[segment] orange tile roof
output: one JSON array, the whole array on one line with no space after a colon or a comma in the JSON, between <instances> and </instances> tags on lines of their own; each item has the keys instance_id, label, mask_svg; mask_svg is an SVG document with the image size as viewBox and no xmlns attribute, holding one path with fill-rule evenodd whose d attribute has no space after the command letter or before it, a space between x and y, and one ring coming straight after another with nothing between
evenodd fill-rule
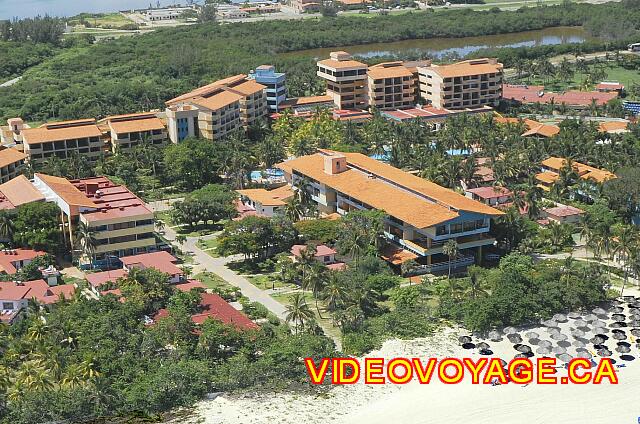
<instances>
[{"instance_id":1,"label":"orange tile roof","mask_svg":"<svg viewBox=\"0 0 640 424\"><path fill-rule=\"evenodd\" d=\"M308 96L288 99L284 102L281 103L281 108L308 105L319 103L333 103L332 97L325 95L321 95L319 96Z\"/></svg>"},{"instance_id":2,"label":"orange tile roof","mask_svg":"<svg viewBox=\"0 0 640 424\"><path fill-rule=\"evenodd\" d=\"M611 133L620 133L629 132L628 127L629 121L610 121L608 122L600 122L598 129L600 132Z\"/></svg>"},{"instance_id":3,"label":"orange tile roof","mask_svg":"<svg viewBox=\"0 0 640 424\"><path fill-rule=\"evenodd\" d=\"M286 204L286 200L293 196L293 192L289 186L287 185L273 190L257 189L252 189L236 190L240 195L245 196L251 200L265 206L283 206Z\"/></svg>"},{"instance_id":4,"label":"orange tile roof","mask_svg":"<svg viewBox=\"0 0 640 424\"><path fill-rule=\"evenodd\" d=\"M46 255L46 252L29 249L20 249L15 249L3 251L0 251L0 272L4 272L11 275L16 273L18 271L14 264L18 262L35 259L37 257Z\"/></svg>"},{"instance_id":5,"label":"orange tile roof","mask_svg":"<svg viewBox=\"0 0 640 424\"><path fill-rule=\"evenodd\" d=\"M350 169L337 174L331 175L324 172L324 161L323 152L287 161L277 166L287 172L294 170L323 183L376 209L384 211L388 214L412 225L417 228L426 228L459 217L458 210L462 210L495 216L502 215L502 212L403 171L357 153L344 153ZM433 203L408 191L409 189L432 199ZM384 183L383 178L396 184ZM373 178L368 173L378 177ZM396 185L403 186L404 190Z\"/></svg>"},{"instance_id":6,"label":"orange tile roof","mask_svg":"<svg viewBox=\"0 0 640 424\"><path fill-rule=\"evenodd\" d=\"M368 72L368 76L373 79L397 78L400 77L409 77L414 76L412 72L404 66L402 62L388 62L379 64L369 67Z\"/></svg>"},{"instance_id":7,"label":"orange tile roof","mask_svg":"<svg viewBox=\"0 0 640 424\"><path fill-rule=\"evenodd\" d=\"M28 203L45 200L45 198L24 175L20 175L5 183L0 185L0 197L4 196L5 199L10 202L12 207L4 208L7 209L11 209ZM0 199L0 209L3 209L1 205L3 203Z\"/></svg>"},{"instance_id":8,"label":"orange tile roof","mask_svg":"<svg viewBox=\"0 0 640 424\"><path fill-rule=\"evenodd\" d=\"M483 74L498 73L502 71L503 65L499 63L491 63L489 59L476 59L474 60L469 60L447 65L432 65L426 69L432 70L443 78L447 78L467 76L478 75Z\"/></svg>"},{"instance_id":9,"label":"orange tile roof","mask_svg":"<svg viewBox=\"0 0 640 424\"><path fill-rule=\"evenodd\" d=\"M317 64L325 67L335 69L358 68L367 68L367 65L361 62L349 59L347 60L325 59L324 60L318 61Z\"/></svg>"},{"instance_id":10,"label":"orange tile roof","mask_svg":"<svg viewBox=\"0 0 640 424\"><path fill-rule=\"evenodd\" d=\"M553 173L551 172L545 171L540 173L536 174L536 179L540 181L541 182L548 184L553 184L558 178L558 174Z\"/></svg>"},{"instance_id":11,"label":"orange tile roof","mask_svg":"<svg viewBox=\"0 0 640 424\"><path fill-rule=\"evenodd\" d=\"M36 173L35 177L43 182L64 201L69 205L89 207L92 208L97 208L96 204L77 188L67 179L59 177L51 176L44 174Z\"/></svg>"},{"instance_id":12,"label":"orange tile roof","mask_svg":"<svg viewBox=\"0 0 640 424\"><path fill-rule=\"evenodd\" d=\"M266 89L266 86L259 83L254 80L248 80L239 84L230 86L226 89L233 92L236 92L245 96L251 95Z\"/></svg>"},{"instance_id":13,"label":"orange tile roof","mask_svg":"<svg viewBox=\"0 0 640 424\"><path fill-rule=\"evenodd\" d=\"M149 268L153 268L161 272L171 275L183 275L184 271L175 265L177 259L169 253L165 251L159 251L155 252L122 257L120 259L123 264L128 267Z\"/></svg>"},{"instance_id":14,"label":"orange tile roof","mask_svg":"<svg viewBox=\"0 0 640 424\"><path fill-rule=\"evenodd\" d=\"M0 148L0 168L13 164L26 159L27 155L14 148L6 148L4 149Z\"/></svg>"},{"instance_id":15,"label":"orange tile roof","mask_svg":"<svg viewBox=\"0 0 640 424\"><path fill-rule=\"evenodd\" d=\"M582 179L595 181L601 183L608 180L617 178L615 175L607 170L597 168L578 162L573 162L573 166L576 172ZM542 160L542 165L551 169L558 171L565 165L566 161L564 158L555 157L551 157L543 161Z\"/></svg>"},{"instance_id":16,"label":"orange tile roof","mask_svg":"<svg viewBox=\"0 0 640 424\"><path fill-rule=\"evenodd\" d=\"M525 122L530 129L522 134L523 137L538 135L549 138L555 136L560 132L560 128L556 125L540 123L536 121L526 119Z\"/></svg>"},{"instance_id":17,"label":"orange tile roof","mask_svg":"<svg viewBox=\"0 0 640 424\"><path fill-rule=\"evenodd\" d=\"M389 244L384 247L381 253L381 257L385 260L395 265L399 265L407 261L416 259L417 255L410 252L401 248L396 247Z\"/></svg>"},{"instance_id":18,"label":"orange tile roof","mask_svg":"<svg viewBox=\"0 0 640 424\"><path fill-rule=\"evenodd\" d=\"M167 106L182 102L190 102L207 108L213 110L219 109L265 89L265 86L247 78L246 74L239 74L212 83L196 89L170 100L166 102Z\"/></svg>"},{"instance_id":19,"label":"orange tile roof","mask_svg":"<svg viewBox=\"0 0 640 424\"><path fill-rule=\"evenodd\" d=\"M107 117L105 121L108 122L116 134L124 134L134 132L140 132L165 129L164 123L153 113L140 113L136 114L123 115Z\"/></svg>"},{"instance_id":20,"label":"orange tile roof","mask_svg":"<svg viewBox=\"0 0 640 424\"><path fill-rule=\"evenodd\" d=\"M81 120L58 122L45 124L37 128L30 128L22 130L23 139L25 144L38 144L47 142L68 140L73 139L95 137L99 137L103 134L96 124L95 119L85 119Z\"/></svg>"}]
</instances>

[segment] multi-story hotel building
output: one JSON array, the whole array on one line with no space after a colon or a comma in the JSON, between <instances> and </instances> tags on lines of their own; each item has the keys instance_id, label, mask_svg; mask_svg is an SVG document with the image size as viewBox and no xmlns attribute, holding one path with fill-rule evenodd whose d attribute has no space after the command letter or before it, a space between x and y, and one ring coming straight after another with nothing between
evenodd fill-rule
<instances>
[{"instance_id":1,"label":"multi-story hotel building","mask_svg":"<svg viewBox=\"0 0 640 424\"><path fill-rule=\"evenodd\" d=\"M349 53L342 51L330 52L330 58L317 62L317 75L326 81L326 94L332 98L335 104L338 109L365 109L367 105L367 65L363 63L353 60Z\"/></svg>"},{"instance_id":2,"label":"multi-story hotel building","mask_svg":"<svg viewBox=\"0 0 640 424\"><path fill-rule=\"evenodd\" d=\"M290 4L295 13L305 13L316 12L320 10L321 2L317 0L290 0Z\"/></svg>"},{"instance_id":3,"label":"multi-story hotel building","mask_svg":"<svg viewBox=\"0 0 640 424\"><path fill-rule=\"evenodd\" d=\"M168 101L166 112L170 139L175 143L183 140L188 137L200 137L212 140L217 140L241 128L246 128L268 114L267 101L265 86L247 78L245 74L241 74L214 82Z\"/></svg>"},{"instance_id":4,"label":"multi-story hotel building","mask_svg":"<svg viewBox=\"0 0 640 424\"><path fill-rule=\"evenodd\" d=\"M147 205L124 186L115 184L105 177L97 177L78 180L72 180L36 173L34 177L34 186L45 196L46 200L57 204L61 211L61 218L65 240L73 252L77 253L84 261L88 261L87 257L82 258L75 237L75 230L81 221L93 231L96 242L95 255L97 259L113 256L121 257L156 250L156 241L154 233L154 214Z\"/></svg>"},{"instance_id":5,"label":"multi-story hotel building","mask_svg":"<svg viewBox=\"0 0 640 424\"><path fill-rule=\"evenodd\" d=\"M4 148L0 145L0 184L10 180L21 174L27 157L27 155L15 148Z\"/></svg>"},{"instance_id":6,"label":"multi-story hotel building","mask_svg":"<svg viewBox=\"0 0 640 424\"><path fill-rule=\"evenodd\" d=\"M267 103L270 112L278 112L280 109L280 104L286 101L287 91L285 84L286 77L285 73L276 72L274 65L261 65L256 68L254 72L250 73L248 77L259 83L266 87L265 91L266 95Z\"/></svg>"},{"instance_id":7,"label":"multi-story hotel building","mask_svg":"<svg viewBox=\"0 0 640 424\"><path fill-rule=\"evenodd\" d=\"M381 110L412 108L415 104L416 80L411 70L404 66L403 62L388 62L369 67L367 88L368 94L368 103L369 107Z\"/></svg>"},{"instance_id":8,"label":"multi-story hotel building","mask_svg":"<svg viewBox=\"0 0 640 424\"><path fill-rule=\"evenodd\" d=\"M418 67L420 90L421 97L430 104L437 108L452 109L474 108L486 106L495 106L502 96L503 66L494 59L484 58L464 61L447 65L434 65Z\"/></svg>"},{"instance_id":9,"label":"multi-story hotel building","mask_svg":"<svg viewBox=\"0 0 640 424\"><path fill-rule=\"evenodd\" d=\"M167 130L163 121L152 112L113 116L107 117L99 122L108 133L111 144L111 148L114 153L120 149L125 150L135 146L144 141L154 145L160 145L164 144L169 140Z\"/></svg>"},{"instance_id":10,"label":"multi-story hotel building","mask_svg":"<svg viewBox=\"0 0 640 424\"><path fill-rule=\"evenodd\" d=\"M41 162L52 156L56 156L61 159L66 159L74 152L91 160L97 159L103 152L105 145L102 132L97 125L95 119L85 119L81 120L48 123L36 128L26 128L21 131L24 153L28 155L30 161Z\"/></svg>"},{"instance_id":11,"label":"multi-story hotel building","mask_svg":"<svg viewBox=\"0 0 640 424\"><path fill-rule=\"evenodd\" d=\"M456 240L459 253L451 262L452 268L465 267L482 259L482 247L494 244L495 239L489 235L491 219L504 214L500 211L418 177L358 153L342 153L323 150L318 153L283 162L277 166L284 171L286 180L295 188L302 178L308 183L304 185L312 190L311 195L322 214L345 214L350 211L362 209L375 209L384 211L387 215L384 225L384 231L389 244L383 257L396 265L413 258L419 265L415 273L424 273L444 271L448 268L449 258L443 252L443 244L450 239Z\"/></svg>"}]
</instances>

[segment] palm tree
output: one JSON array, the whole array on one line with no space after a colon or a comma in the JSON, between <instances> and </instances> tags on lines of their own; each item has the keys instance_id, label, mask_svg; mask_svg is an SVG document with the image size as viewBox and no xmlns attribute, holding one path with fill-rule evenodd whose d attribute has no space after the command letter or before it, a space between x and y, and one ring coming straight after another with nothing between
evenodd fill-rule
<instances>
[{"instance_id":1,"label":"palm tree","mask_svg":"<svg viewBox=\"0 0 640 424\"><path fill-rule=\"evenodd\" d=\"M624 272L624 281L620 296L622 296L625 288L628 282L628 276L630 263L630 259L634 253L638 246L638 237L636 232L631 226L622 226L616 229L616 237L614 241L614 248L613 250L614 254L618 255L622 264Z\"/></svg>"},{"instance_id":2,"label":"palm tree","mask_svg":"<svg viewBox=\"0 0 640 424\"><path fill-rule=\"evenodd\" d=\"M286 307L287 314L285 318L288 323L293 322L294 324L295 333L297 336L299 328L303 328L306 322L313 319L314 317L313 313L309 307L303 294L301 293L295 293L289 297L290 303Z\"/></svg>"},{"instance_id":3,"label":"palm tree","mask_svg":"<svg viewBox=\"0 0 640 424\"><path fill-rule=\"evenodd\" d=\"M326 309L330 311L335 311L343 307L348 295L347 289L341 280L334 274L330 274L328 283L324 286L322 294L326 305Z\"/></svg>"},{"instance_id":4,"label":"palm tree","mask_svg":"<svg viewBox=\"0 0 640 424\"><path fill-rule=\"evenodd\" d=\"M316 266L312 266L308 273L307 273L305 281L303 281L303 288L312 291L315 302L315 306L317 311L320 318L323 319L319 308L318 301L321 293L326 283L325 276L325 269L323 265L317 264Z\"/></svg>"},{"instance_id":5,"label":"palm tree","mask_svg":"<svg viewBox=\"0 0 640 424\"><path fill-rule=\"evenodd\" d=\"M95 253L97 245L97 241L95 237L96 233L94 230L83 222L79 222L78 226L76 230L76 238L78 242L83 255L87 257L92 267L95 261Z\"/></svg>"},{"instance_id":6,"label":"palm tree","mask_svg":"<svg viewBox=\"0 0 640 424\"><path fill-rule=\"evenodd\" d=\"M453 259L457 256L458 252L458 245L455 239L449 239L444 243L443 248L443 253L448 256L448 280L451 276L451 263Z\"/></svg>"},{"instance_id":7,"label":"palm tree","mask_svg":"<svg viewBox=\"0 0 640 424\"><path fill-rule=\"evenodd\" d=\"M15 229L15 226L13 222L13 218L10 217L8 213L4 211L0 211L0 241L5 240L10 242L12 241Z\"/></svg>"},{"instance_id":8,"label":"palm tree","mask_svg":"<svg viewBox=\"0 0 640 424\"><path fill-rule=\"evenodd\" d=\"M290 221L295 222L300 221L304 213L304 207L299 197L300 196L293 196L287 201L284 209L285 215Z\"/></svg>"}]
</instances>

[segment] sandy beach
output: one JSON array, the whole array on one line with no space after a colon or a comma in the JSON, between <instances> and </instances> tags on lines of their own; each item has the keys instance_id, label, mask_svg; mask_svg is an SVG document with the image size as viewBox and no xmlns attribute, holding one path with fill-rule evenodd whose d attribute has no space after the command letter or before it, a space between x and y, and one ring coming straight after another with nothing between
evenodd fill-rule
<instances>
[{"instance_id":1,"label":"sandy beach","mask_svg":"<svg viewBox=\"0 0 640 424\"><path fill-rule=\"evenodd\" d=\"M612 356L623 367L617 368L620 384L612 385L606 381L600 385L524 385L510 384L497 386L485 385L472 385L469 379L458 385L446 385L434 378L429 385L418 384L415 380L405 385L366 385L362 383L334 388L325 396L285 394L263 395L243 398L222 396L214 400L198 403L193 421L211 424L288 424L343 423L347 424L400 423L430 424L435 423L513 423L519 421L529 423L588 423L593 424L636 423L640 414L637 397L640 380L640 359L622 361L616 351ZM366 356L390 358L399 357L479 357L478 349L463 349L458 340L459 335L468 334L462 329L447 328L428 338L407 341L390 340L378 351L372 352ZM512 342L505 337L499 342L487 340L495 356L509 361L517 353ZM551 334L546 326L519 329L519 335L533 330L543 337ZM558 325L562 332L569 332L574 322L568 321ZM640 353L634 344L631 354L637 358ZM575 347L567 347L568 354L575 354ZM636 338L632 336L626 340L635 344ZM558 376L566 375L566 371L559 370ZM586 347L595 354L593 346ZM611 330L603 330L611 335ZM476 343L481 339L473 338Z\"/></svg>"}]
</instances>

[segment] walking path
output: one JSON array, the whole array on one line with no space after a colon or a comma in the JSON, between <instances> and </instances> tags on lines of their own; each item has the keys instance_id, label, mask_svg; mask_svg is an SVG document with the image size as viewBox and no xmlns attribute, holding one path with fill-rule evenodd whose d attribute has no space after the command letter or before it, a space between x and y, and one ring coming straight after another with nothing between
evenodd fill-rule
<instances>
[{"instance_id":1,"label":"walking path","mask_svg":"<svg viewBox=\"0 0 640 424\"><path fill-rule=\"evenodd\" d=\"M272 313L284 322L286 322L287 311L284 305L272 298L269 293L273 290L262 290L251 283L248 279L243 276L238 274L227 267L228 263L242 258L242 255L215 258L211 256L197 245L198 241L214 238L216 234L196 237L187 237L187 240L181 245L181 249L185 252L189 252L206 271L214 273L232 285L237 286L240 290L250 301L259 303L263 305ZM324 327L324 323L317 322L323 328L325 335L333 340L338 350L342 348L341 341L339 337L334 336ZM166 226L164 229L164 237L168 240L175 243L177 233L173 228ZM157 210L154 206L166 207L166 202L153 202L149 204L155 212Z\"/></svg>"}]
</instances>

